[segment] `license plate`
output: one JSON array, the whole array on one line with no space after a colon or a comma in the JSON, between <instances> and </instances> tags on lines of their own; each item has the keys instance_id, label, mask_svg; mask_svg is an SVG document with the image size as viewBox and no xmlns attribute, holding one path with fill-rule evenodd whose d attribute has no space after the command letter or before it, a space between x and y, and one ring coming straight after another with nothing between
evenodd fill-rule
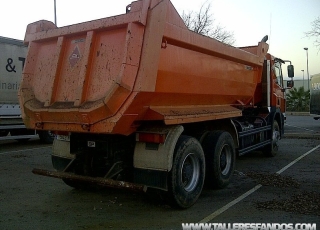
<instances>
[{"instance_id":1,"label":"license plate","mask_svg":"<svg viewBox=\"0 0 320 230\"><path fill-rule=\"evenodd\" d=\"M58 135L56 136L57 140L64 141L70 141L70 136L62 135Z\"/></svg>"}]
</instances>

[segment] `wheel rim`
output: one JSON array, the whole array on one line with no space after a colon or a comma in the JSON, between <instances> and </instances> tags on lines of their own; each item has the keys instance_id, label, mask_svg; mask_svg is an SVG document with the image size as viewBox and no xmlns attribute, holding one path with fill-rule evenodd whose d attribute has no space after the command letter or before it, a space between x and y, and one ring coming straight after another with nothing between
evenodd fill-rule
<instances>
[{"instance_id":1,"label":"wheel rim","mask_svg":"<svg viewBox=\"0 0 320 230\"><path fill-rule=\"evenodd\" d=\"M272 143L273 147L274 150L278 150L278 143L280 139L280 134L279 130L275 128L273 131Z\"/></svg>"},{"instance_id":2,"label":"wheel rim","mask_svg":"<svg viewBox=\"0 0 320 230\"><path fill-rule=\"evenodd\" d=\"M194 153L189 153L185 158L183 161L180 174L181 176L181 182L183 186L184 189L188 192L193 191L195 188L197 186L200 175L200 164L197 158Z\"/></svg>"},{"instance_id":3,"label":"wheel rim","mask_svg":"<svg viewBox=\"0 0 320 230\"><path fill-rule=\"evenodd\" d=\"M227 175L229 172L231 168L232 160L232 154L229 146L228 145L224 145L221 150L220 159L220 168L222 175Z\"/></svg>"}]
</instances>

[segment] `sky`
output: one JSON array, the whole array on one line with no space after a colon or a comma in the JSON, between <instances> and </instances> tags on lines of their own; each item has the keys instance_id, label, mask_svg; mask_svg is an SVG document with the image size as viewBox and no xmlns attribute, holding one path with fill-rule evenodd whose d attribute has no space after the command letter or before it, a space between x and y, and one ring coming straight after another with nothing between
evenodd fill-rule
<instances>
[{"instance_id":1,"label":"sky","mask_svg":"<svg viewBox=\"0 0 320 230\"><path fill-rule=\"evenodd\" d=\"M233 33L236 41L234 46L239 47L256 45L265 35L269 35L269 53L284 60L290 60L295 68L295 79L302 79L304 72L304 78L307 79L307 52L303 48L308 47L309 76L320 73L320 53L314 44L314 38L307 38L304 33L311 30L311 22L320 16L320 0L207 0L171 0L171 1L179 13L192 11L198 12L202 4L207 3L211 4L211 12L216 23ZM11 0L1 2L0 25L0 36L23 40L26 27L29 23L44 19L54 22L54 0ZM92 0L88 1L84 0L56 0L56 7L57 23L58 27L79 23L125 13L126 6L133 0ZM286 72L284 69L284 76L286 77Z\"/></svg>"}]
</instances>

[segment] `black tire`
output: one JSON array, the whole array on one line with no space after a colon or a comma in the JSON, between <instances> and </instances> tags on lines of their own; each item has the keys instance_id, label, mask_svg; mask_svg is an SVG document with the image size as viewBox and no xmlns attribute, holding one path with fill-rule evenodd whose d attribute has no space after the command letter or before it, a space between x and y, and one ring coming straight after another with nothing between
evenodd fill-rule
<instances>
[{"instance_id":1,"label":"black tire","mask_svg":"<svg viewBox=\"0 0 320 230\"><path fill-rule=\"evenodd\" d=\"M279 141L281 138L280 134L280 130L278 122L275 119L272 126L272 142L271 144L264 147L263 150L262 150L265 155L269 157L273 157L277 155L279 148Z\"/></svg>"},{"instance_id":2,"label":"black tire","mask_svg":"<svg viewBox=\"0 0 320 230\"><path fill-rule=\"evenodd\" d=\"M213 131L208 134L204 139L202 143L206 159L206 185L211 188L215 188L218 189L226 187L229 183L234 171L235 165L235 159L236 157L234 143L232 136L228 132L222 131Z\"/></svg>"},{"instance_id":3,"label":"black tire","mask_svg":"<svg viewBox=\"0 0 320 230\"><path fill-rule=\"evenodd\" d=\"M194 138L187 136L180 136L176 145L174 152L172 169L169 174L168 185L169 188L168 193L169 198L173 206L181 208L188 208L192 206L197 200L201 194L204 183L205 175L205 160L203 151L201 146L199 142Z\"/></svg>"},{"instance_id":4,"label":"black tire","mask_svg":"<svg viewBox=\"0 0 320 230\"><path fill-rule=\"evenodd\" d=\"M52 144L55 137L55 135L50 131L37 131L38 134L41 142L47 144Z\"/></svg>"}]
</instances>

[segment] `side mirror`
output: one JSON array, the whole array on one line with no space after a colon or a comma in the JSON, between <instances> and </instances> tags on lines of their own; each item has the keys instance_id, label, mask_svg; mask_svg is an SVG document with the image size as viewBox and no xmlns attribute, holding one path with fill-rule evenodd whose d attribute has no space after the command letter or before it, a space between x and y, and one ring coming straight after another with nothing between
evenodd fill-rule
<instances>
[{"instance_id":1,"label":"side mirror","mask_svg":"<svg viewBox=\"0 0 320 230\"><path fill-rule=\"evenodd\" d=\"M285 91L293 88L294 86L294 81L293 80L289 80L288 82L287 80L287 87L283 89L282 88L282 92L286 92Z\"/></svg>"},{"instance_id":2,"label":"side mirror","mask_svg":"<svg viewBox=\"0 0 320 230\"><path fill-rule=\"evenodd\" d=\"M294 81L292 80L288 81L287 82L287 88L290 89L294 87Z\"/></svg>"},{"instance_id":3,"label":"side mirror","mask_svg":"<svg viewBox=\"0 0 320 230\"><path fill-rule=\"evenodd\" d=\"M288 76L289 78L293 78L294 76L294 66L292 65L288 65L287 68Z\"/></svg>"}]
</instances>

